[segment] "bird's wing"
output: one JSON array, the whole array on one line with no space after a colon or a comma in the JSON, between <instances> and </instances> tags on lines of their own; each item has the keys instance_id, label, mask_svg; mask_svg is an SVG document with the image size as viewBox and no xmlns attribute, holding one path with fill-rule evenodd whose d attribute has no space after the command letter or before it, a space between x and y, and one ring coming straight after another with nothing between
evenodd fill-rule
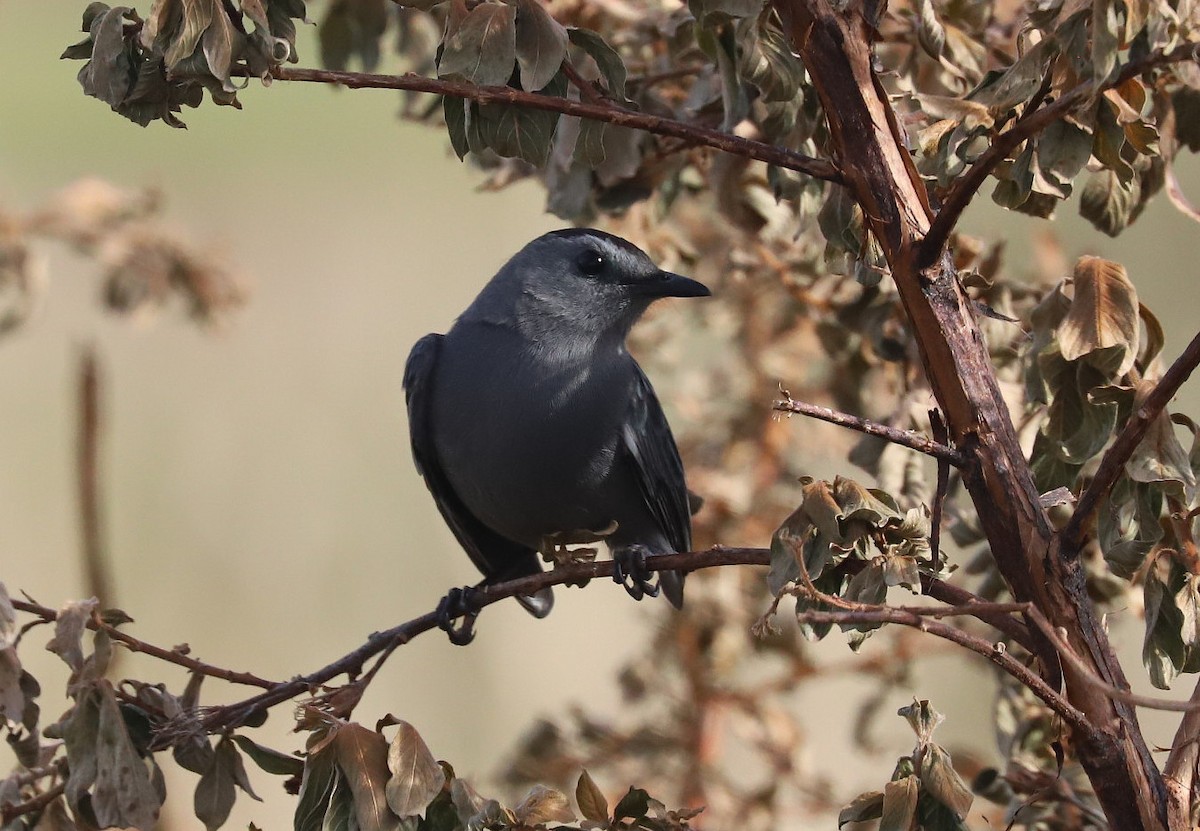
<instances>
[{"instance_id":1,"label":"bird's wing","mask_svg":"<svg viewBox=\"0 0 1200 831\"><path fill-rule=\"evenodd\" d=\"M636 376L630 410L623 427L622 440L623 448L632 460L641 494L668 541L678 553L689 551L691 547L691 515L683 467L671 430L651 385L640 367L636 367Z\"/></svg>"},{"instance_id":2,"label":"bird's wing","mask_svg":"<svg viewBox=\"0 0 1200 831\"><path fill-rule=\"evenodd\" d=\"M462 502L449 481L437 457L431 421L431 383L444 336L439 334L429 334L419 340L410 352L405 368L403 384L405 390L413 459L446 523L478 569L485 575L485 582L497 582L542 571L535 551L498 534L474 516ZM553 603L553 595L548 587L532 597L519 596L518 600L535 616L542 617L549 613Z\"/></svg>"}]
</instances>

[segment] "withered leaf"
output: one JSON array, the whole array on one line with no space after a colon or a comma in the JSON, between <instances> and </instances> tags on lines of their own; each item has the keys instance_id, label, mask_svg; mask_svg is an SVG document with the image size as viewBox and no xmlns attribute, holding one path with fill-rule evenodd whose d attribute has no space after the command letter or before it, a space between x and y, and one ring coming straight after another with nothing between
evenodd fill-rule
<instances>
[{"instance_id":1,"label":"withered leaf","mask_svg":"<svg viewBox=\"0 0 1200 831\"><path fill-rule=\"evenodd\" d=\"M916 735L920 745L926 745L937 727L943 722L945 717L932 706L928 700L914 698L913 703L899 709L898 714L906 719Z\"/></svg>"},{"instance_id":2,"label":"withered leaf","mask_svg":"<svg viewBox=\"0 0 1200 831\"><path fill-rule=\"evenodd\" d=\"M880 791L869 791L859 795L839 812L838 825L839 830L844 824L864 822L882 817L884 798L884 793Z\"/></svg>"},{"instance_id":3,"label":"withered leaf","mask_svg":"<svg viewBox=\"0 0 1200 831\"><path fill-rule=\"evenodd\" d=\"M0 645L0 724L6 719L20 723L25 710L25 697L20 683L23 670L15 647L11 645Z\"/></svg>"},{"instance_id":4,"label":"withered leaf","mask_svg":"<svg viewBox=\"0 0 1200 831\"><path fill-rule=\"evenodd\" d=\"M910 775L886 784L881 800L879 831L910 831L913 827L919 790L917 777Z\"/></svg>"},{"instance_id":5,"label":"withered leaf","mask_svg":"<svg viewBox=\"0 0 1200 831\"><path fill-rule=\"evenodd\" d=\"M392 774L386 785L385 791L387 803L395 814L402 818L421 814L440 791L445 781L445 774L416 729L409 722L399 721L397 734L393 738L387 753L387 766Z\"/></svg>"},{"instance_id":6,"label":"withered leaf","mask_svg":"<svg viewBox=\"0 0 1200 831\"><path fill-rule=\"evenodd\" d=\"M1058 340L1063 357L1071 362L1097 350L1119 346L1125 350L1117 374L1124 375L1133 367L1137 357L1140 336L1137 293L1124 268L1119 263L1093 256L1084 256L1077 261L1072 278L1074 293L1070 309L1058 329Z\"/></svg>"},{"instance_id":7,"label":"withered leaf","mask_svg":"<svg viewBox=\"0 0 1200 831\"><path fill-rule=\"evenodd\" d=\"M573 822L575 817L565 794L560 791L540 785L534 785L513 811L518 821L524 825L535 826L553 822Z\"/></svg>"},{"instance_id":8,"label":"withered leaf","mask_svg":"<svg viewBox=\"0 0 1200 831\"><path fill-rule=\"evenodd\" d=\"M55 634L47 644L46 649L60 656L72 670L77 672L82 668L84 660L82 641L83 633L92 614L100 604L96 598L85 600L67 602L59 611L55 624Z\"/></svg>"},{"instance_id":9,"label":"withered leaf","mask_svg":"<svg viewBox=\"0 0 1200 831\"><path fill-rule=\"evenodd\" d=\"M973 801L973 796L969 788L952 766L949 754L937 744L931 743L926 746L921 765L920 781L923 788L939 802L948 808L960 819L964 818L969 810Z\"/></svg>"},{"instance_id":10,"label":"withered leaf","mask_svg":"<svg viewBox=\"0 0 1200 831\"><path fill-rule=\"evenodd\" d=\"M63 727L63 737L66 746L70 771L66 787L66 796L74 811L78 812L81 800L90 795L90 807L100 827L138 828L142 831L151 831L157 819L160 805L159 797L144 763L133 744L117 703L113 688L101 679L80 692L74 709Z\"/></svg>"},{"instance_id":11,"label":"withered leaf","mask_svg":"<svg viewBox=\"0 0 1200 831\"><path fill-rule=\"evenodd\" d=\"M585 768L581 773L576 788L575 794L577 803L582 814L586 819L596 822L608 822L608 804L602 792Z\"/></svg>"},{"instance_id":12,"label":"withered leaf","mask_svg":"<svg viewBox=\"0 0 1200 831\"><path fill-rule=\"evenodd\" d=\"M381 734L352 722L344 726L338 731L335 741L338 764L352 793L358 826L364 831L393 831L400 826L399 818L389 809L386 788L390 787L387 742Z\"/></svg>"}]
</instances>

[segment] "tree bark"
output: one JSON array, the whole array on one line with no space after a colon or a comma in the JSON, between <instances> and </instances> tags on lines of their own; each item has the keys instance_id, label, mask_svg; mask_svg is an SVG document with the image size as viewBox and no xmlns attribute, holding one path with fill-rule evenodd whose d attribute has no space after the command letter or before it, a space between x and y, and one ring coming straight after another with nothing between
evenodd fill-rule
<instances>
[{"instance_id":1,"label":"tree bark","mask_svg":"<svg viewBox=\"0 0 1200 831\"><path fill-rule=\"evenodd\" d=\"M958 448L971 457L962 473L999 569L1017 600L1035 604L1095 675L1124 690L1128 685L1086 591L1080 559L1060 556L1059 540L1041 507L1031 468L1022 452L970 302L946 254L924 272L917 265L920 244L934 217L926 190L914 166L889 100L872 68L876 7L872 0L773 0L795 50L801 57L821 100L846 186L863 211L866 225L882 248L912 328L930 385ZM1148 831L1166 826L1166 797L1162 778L1147 748L1132 707L1113 700L1063 667L1052 645L1042 638L1034 645L1044 678L1055 688L1064 685L1070 702L1087 714L1092 729L1075 728L1071 737L1075 754L1086 771L1113 829Z\"/></svg>"}]
</instances>

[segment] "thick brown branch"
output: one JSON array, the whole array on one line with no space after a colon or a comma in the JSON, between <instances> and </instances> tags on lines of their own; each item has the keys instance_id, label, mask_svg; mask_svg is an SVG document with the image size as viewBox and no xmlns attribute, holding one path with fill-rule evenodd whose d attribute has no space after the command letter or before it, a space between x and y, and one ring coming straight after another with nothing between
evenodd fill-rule
<instances>
[{"instance_id":1,"label":"thick brown branch","mask_svg":"<svg viewBox=\"0 0 1200 831\"><path fill-rule=\"evenodd\" d=\"M1168 796L1169 828L1190 828L1194 825L1191 820L1193 796L1196 785L1197 766L1200 761L1200 707L1192 710L1182 719L1175 735L1163 770ZM1200 682L1198 681L1189 702L1200 706Z\"/></svg>"},{"instance_id":2,"label":"thick brown branch","mask_svg":"<svg viewBox=\"0 0 1200 831\"><path fill-rule=\"evenodd\" d=\"M1200 363L1200 333L1198 333L1168 369L1157 384L1134 411L1111 446L1102 458L1094 476L1082 494L1070 519L1061 532L1063 556L1076 556L1084 541L1087 526L1101 499L1109 492L1120 476L1127 462L1151 425Z\"/></svg>"},{"instance_id":3,"label":"thick brown branch","mask_svg":"<svg viewBox=\"0 0 1200 831\"><path fill-rule=\"evenodd\" d=\"M876 75L872 42L875 35L875 4L857 0L772 0L821 100L836 158L854 162L842 165L845 184L888 263L933 392L947 424L953 445L971 459L961 470L999 570L1017 601L1033 603L1066 638L1074 654L1105 684L1118 690L1129 688L1087 591L1086 578L1078 559L1060 557L1058 539L1042 507L1030 466L1021 448L972 306L948 258L942 255L930 269L919 269L921 241L931 237L932 208L886 88ZM1132 830L1158 828L1167 818L1162 781L1130 705L1113 699L1071 667L1065 667L1052 643L1039 631L1030 631L1043 678L1052 690L1064 689L1071 705L1086 714L1089 727L1072 729L1073 746L1113 827ZM1039 129L1068 104L1055 103L1036 112L1022 130ZM947 235L954 225L947 213L942 233ZM970 194L976 186L965 180L961 193Z\"/></svg>"},{"instance_id":4,"label":"thick brown branch","mask_svg":"<svg viewBox=\"0 0 1200 831\"><path fill-rule=\"evenodd\" d=\"M88 623L88 629L104 631L115 641L120 643L132 652L138 652L185 668L193 672L227 681L232 683L271 689L280 683L261 678L250 673L230 670L205 663L176 650L163 648L143 641L93 617ZM33 602L13 599L12 604L16 610L35 615L47 623L55 622L58 614L52 609Z\"/></svg>"},{"instance_id":5,"label":"thick brown branch","mask_svg":"<svg viewBox=\"0 0 1200 831\"><path fill-rule=\"evenodd\" d=\"M964 175L956 180L920 246L917 267L923 270L933 265L962 215L985 180L1002 161L1022 143L1106 89L1111 89L1158 66L1179 62L1198 59L1198 46L1186 45L1169 50L1157 50L1124 66L1121 71L1105 82L1088 81L1075 87L1045 107L1036 110L1036 103L1007 130L994 138L990 146Z\"/></svg>"},{"instance_id":6,"label":"thick brown branch","mask_svg":"<svg viewBox=\"0 0 1200 831\"><path fill-rule=\"evenodd\" d=\"M280 80L332 84L355 88L395 89L444 95L485 103L503 103L556 112L671 137L800 172L818 179L835 182L841 181L841 172L828 161L814 158L780 147L740 137L713 129L672 119L622 108L610 102L592 103L533 93L507 87L479 86L465 82L429 78L414 74L390 75L298 68L280 67L274 71L274 77Z\"/></svg>"},{"instance_id":7,"label":"thick brown branch","mask_svg":"<svg viewBox=\"0 0 1200 831\"><path fill-rule=\"evenodd\" d=\"M822 406L794 400L788 394L785 399L776 401L773 406L776 411L804 415L844 427L903 446L960 467L965 463L966 457L956 449L929 439L914 432L899 429L861 417L833 410Z\"/></svg>"}]
</instances>

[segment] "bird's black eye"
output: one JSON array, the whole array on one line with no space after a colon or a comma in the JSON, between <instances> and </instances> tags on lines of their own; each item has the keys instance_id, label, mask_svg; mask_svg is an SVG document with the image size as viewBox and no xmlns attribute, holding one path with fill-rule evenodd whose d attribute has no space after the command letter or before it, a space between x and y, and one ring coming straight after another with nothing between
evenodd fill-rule
<instances>
[{"instance_id":1,"label":"bird's black eye","mask_svg":"<svg viewBox=\"0 0 1200 831\"><path fill-rule=\"evenodd\" d=\"M588 276L594 276L598 274L603 270L607 263L606 258L600 253L592 248L577 257L577 265L581 272Z\"/></svg>"}]
</instances>

